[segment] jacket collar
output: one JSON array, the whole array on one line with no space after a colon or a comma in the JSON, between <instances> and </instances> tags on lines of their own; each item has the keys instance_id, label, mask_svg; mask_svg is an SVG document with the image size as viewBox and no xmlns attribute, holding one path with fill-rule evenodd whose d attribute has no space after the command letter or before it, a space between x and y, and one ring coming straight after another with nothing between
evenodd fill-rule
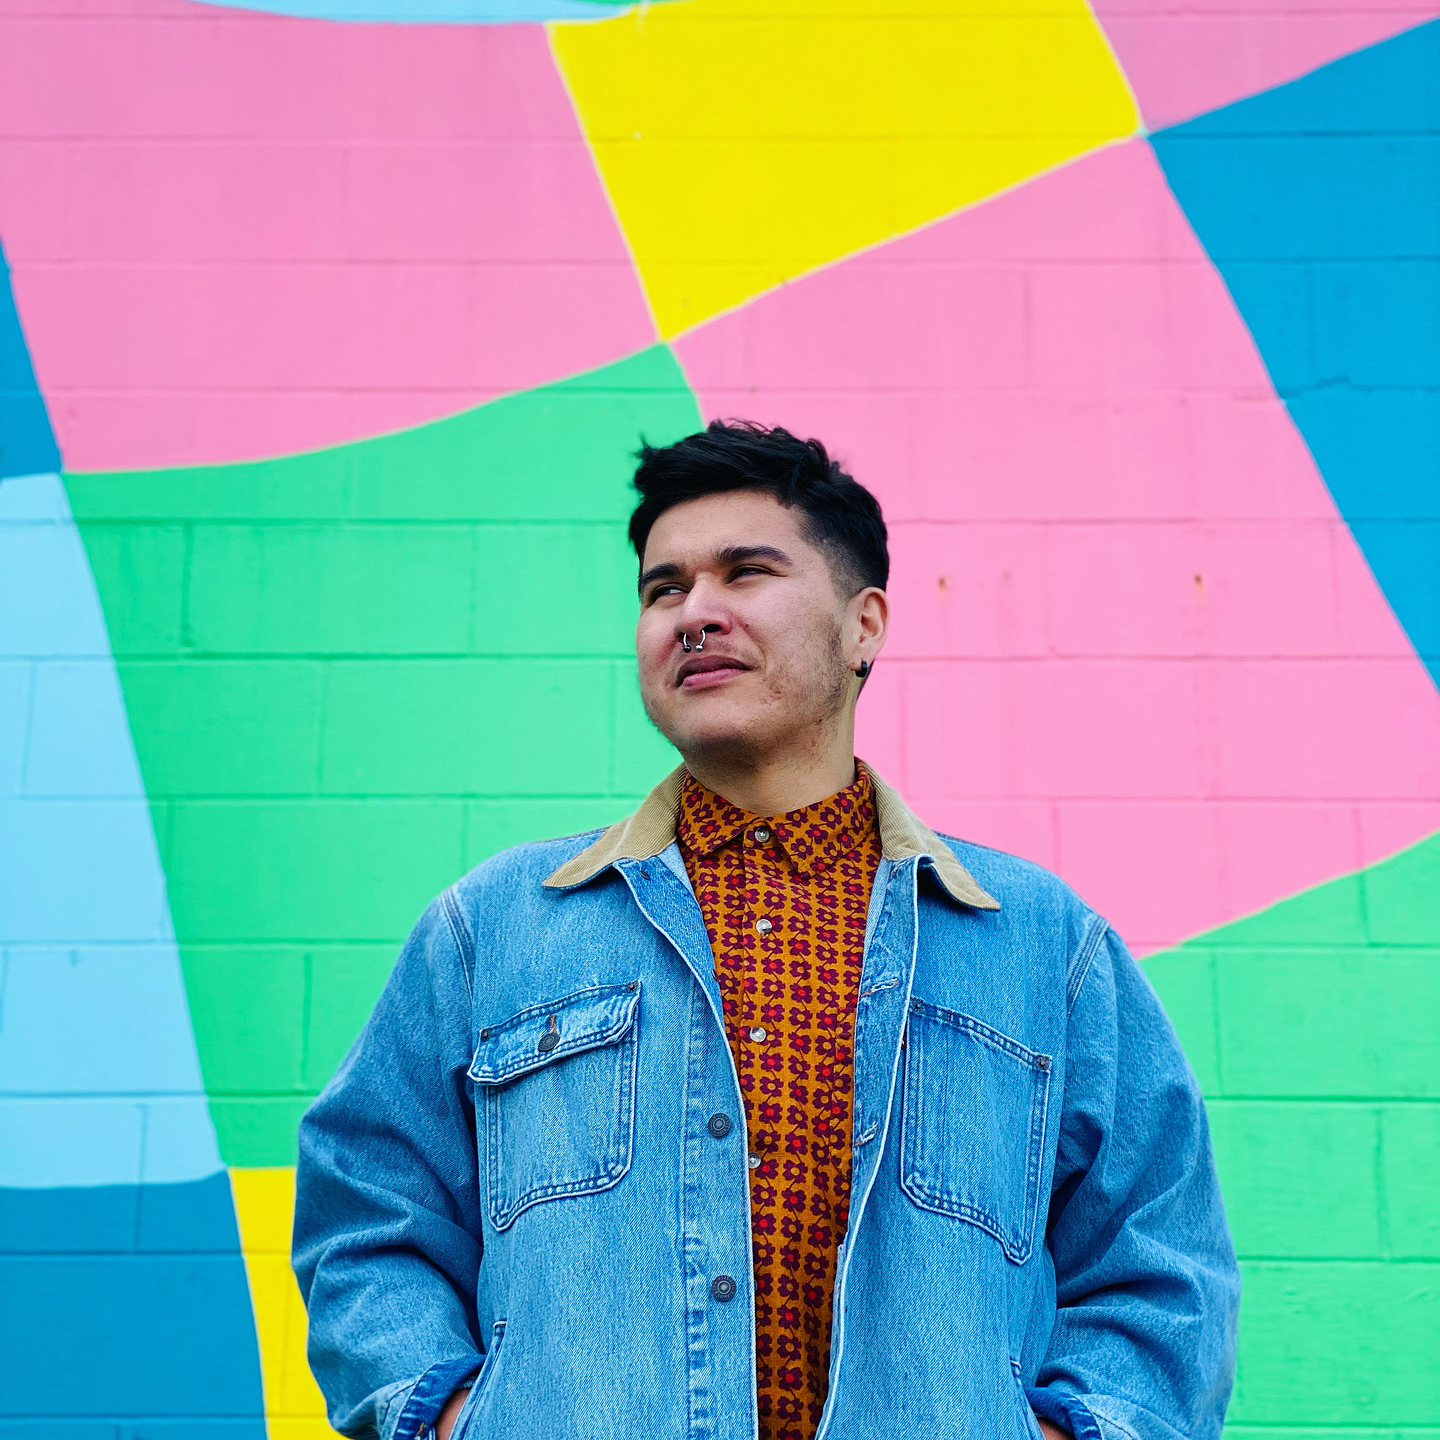
<instances>
[{"instance_id":1,"label":"jacket collar","mask_svg":"<svg viewBox=\"0 0 1440 1440\"><path fill-rule=\"evenodd\" d=\"M633 815L609 827L588 847L558 867L543 883L552 889L579 886L622 859L644 860L658 855L675 840L677 807L685 771L683 765L661 780ZM883 856L892 862L921 856L930 860L940 885L958 902L978 909L1000 909L999 902L982 889L941 839L911 812L895 791L870 769Z\"/></svg>"}]
</instances>

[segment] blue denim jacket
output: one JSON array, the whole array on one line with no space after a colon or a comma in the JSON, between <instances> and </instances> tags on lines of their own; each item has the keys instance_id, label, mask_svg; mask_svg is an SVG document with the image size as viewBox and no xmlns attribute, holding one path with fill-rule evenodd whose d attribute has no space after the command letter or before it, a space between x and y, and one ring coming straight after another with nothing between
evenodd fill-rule
<instances>
[{"instance_id":1,"label":"blue denim jacket","mask_svg":"<svg viewBox=\"0 0 1440 1440\"><path fill-rule=\"evenodd\" d=\"M678 771L628 820L604 832L518 847L492 858L443 894L420 919L366 1028L301 1125L294 1262L310 1315L310 1360L341 1432L397 1440L423 1434L455 1387L474 1381L455 1439L538 1434L564 1440L752 1440L757 1432L747 1136L708 939L673 837ZM929 832L876 777L883 854L870 907L855 1029L852 1211L837 1259L829 1395L817 1440L1035 1440L1035 1411L1084 1440L1215 1440L1232 1382L1238 1283L1197 1086L1153 991L1118 937L1059 880L1030 863ZM719 1139L706 1124L717 1111L736 1121Z\"/></svg>"}]
</instances>

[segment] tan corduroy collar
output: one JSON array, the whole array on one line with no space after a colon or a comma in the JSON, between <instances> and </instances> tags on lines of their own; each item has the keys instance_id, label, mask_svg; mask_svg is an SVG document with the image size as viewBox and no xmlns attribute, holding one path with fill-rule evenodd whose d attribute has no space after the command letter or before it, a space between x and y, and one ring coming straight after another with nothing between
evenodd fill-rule
<instances>
[{"instance_id":1,"label":"tan corduroy collar","mask_svg":"<svg viewBox=\"0 0 1440 1440\"><path fill-rule=\"evenodd\" d=\"M547 887L564 888L580 885L621 859L647 859L659 854L675 840L677 806L685 771L682 765L660 782L632 815L606 829L591 845L555 870L544 882ZM910 811L898 795L871 768L871 775L883 856L892 862L920 856L931 859L937 879L957 902L981 909L1000 909L999 902L980 887L944 843Z\"/></svg>"}]
</instances>

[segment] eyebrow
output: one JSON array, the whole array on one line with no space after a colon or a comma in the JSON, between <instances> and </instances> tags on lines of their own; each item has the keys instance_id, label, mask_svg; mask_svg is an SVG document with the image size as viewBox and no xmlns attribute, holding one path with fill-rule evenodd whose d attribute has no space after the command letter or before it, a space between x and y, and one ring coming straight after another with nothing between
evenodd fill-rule
<instances>
[{"instance_id":1,"label":"eyebrow","mask_svg":"<svg viewBox=\"0 0 1440 1440\"><path fill-rule=\"evenodd\" d=\"M715 553L714 560L719 566L731 566L755 560L768 560L777 564L789 566L795 563L788 554L776 547L765 545L736 545L724 547ZM639 578L638 589L642 593L657 580L673 578L681 573L681 567L673 562L663 562L643 572Z\"/></svg>"}]
</instances>

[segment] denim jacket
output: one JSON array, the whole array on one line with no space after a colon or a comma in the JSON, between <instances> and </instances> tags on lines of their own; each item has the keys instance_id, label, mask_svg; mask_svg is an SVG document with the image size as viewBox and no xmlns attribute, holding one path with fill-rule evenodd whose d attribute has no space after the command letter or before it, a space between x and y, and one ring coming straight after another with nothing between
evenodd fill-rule
<instances>
[{"instance_id":1,"label":"denim jacket","mask_svg":"<svg viewBox=\"0 0 1440 1440\"><path fill-rule=\"evenodd\" d=\"M293 1262L309 1309L309 1357L339 1431L390 1440L422 1435L455 1388L473 1382L454 1439L526 1435L585 1440L750 1440L757 1434L747 1134L709 942L674 839L677 771L627 820L603 832L518 847L490 859L439 897L419 920L363 1033L302 1122ZM1198 1088L1153 991L1119 938L1059 880L1031 863L931 832L875 777L883 855L871 898L855 1026L852 1203L837 1261L828 1398L817 1440L1037 1440L1036 1412L1085 1440L1216 1440L1232 1380L1238 1284ZM706 1122L719 1111L735 1122L718 1138Z\"/></svg>"}]
</instances>

